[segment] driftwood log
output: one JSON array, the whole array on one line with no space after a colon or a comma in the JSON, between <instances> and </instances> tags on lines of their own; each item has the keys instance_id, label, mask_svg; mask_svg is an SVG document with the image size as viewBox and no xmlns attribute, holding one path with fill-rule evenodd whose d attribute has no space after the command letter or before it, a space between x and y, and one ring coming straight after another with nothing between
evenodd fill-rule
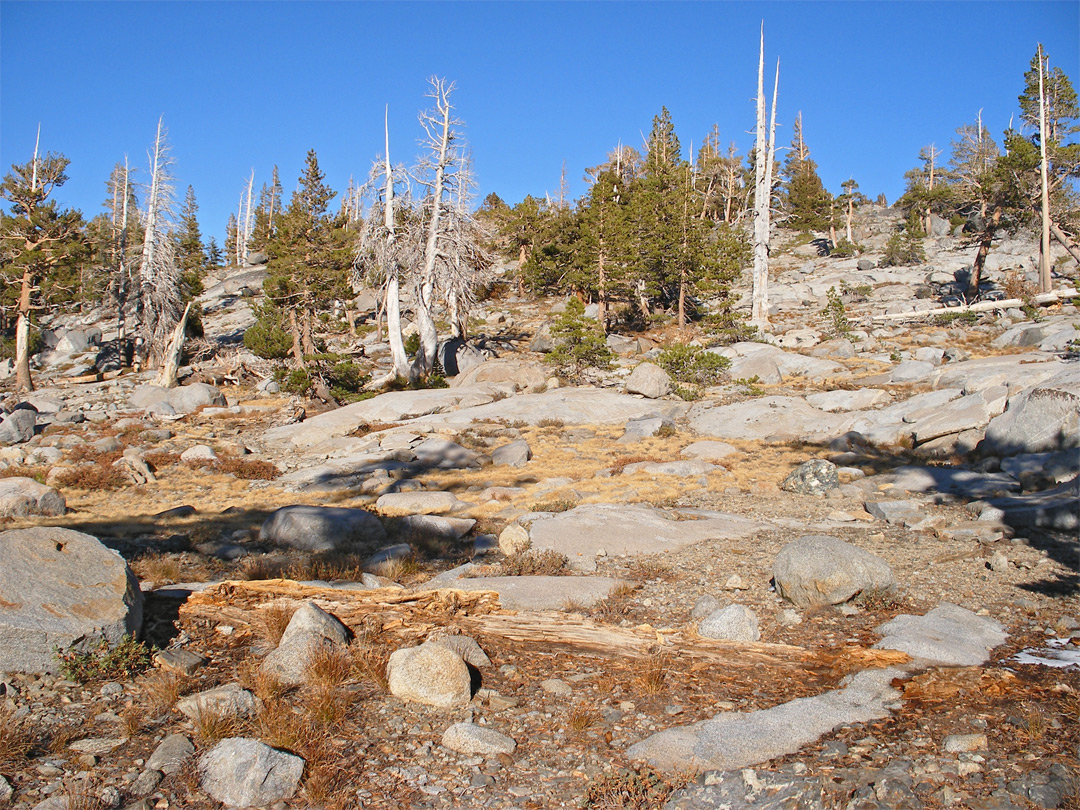
<instances>
[{"instance_id":1,"label":"driftwood log","mask_svg":"<svg viewBox=\"0 0 1080 810\"><path fill-rule=\"evenodd\" d=\"M747 670L759 667L804 671L845 670L901 665L911 659L904 653L850 645L821 651L785 644L721 641L703 638L689 629L641 627L625 628L602 624L577 614L554 611L516 612L501 609L496 592L447 589L412 591L399 589L345 590L305 585L289 580L276 580L224 582L200 593L194 593L180 609L180 619L203 619L232 625L243 633L259 623L260 611L283 600L309 600L336 616L358 636L376 623L381 634L402 645L419 643L437 628L452 628L463 633L541 650L609 658L644 659L659 655L691 661L695 667L719 666Z\"/></svg>"},{"instance_id":2,"label":"driftwood log","mask_svg":"<svg viewBox=\"0 0 1080 810\"><path fill-rule=\"evenodd\" d=\"M958 314L966 312L982 312L1024 307L1027 302L1018 298L1011 298L998 301L985 301L954 307L943 307L925 310L897 313L891 313L873 316L872 321L877 322L900 320L917 320L931 316L947 314ZM1051 305L1077 296L1077 290L1062 289L1034 296L1034 304L1039 305Z\"/></svg>"}]
</instances>

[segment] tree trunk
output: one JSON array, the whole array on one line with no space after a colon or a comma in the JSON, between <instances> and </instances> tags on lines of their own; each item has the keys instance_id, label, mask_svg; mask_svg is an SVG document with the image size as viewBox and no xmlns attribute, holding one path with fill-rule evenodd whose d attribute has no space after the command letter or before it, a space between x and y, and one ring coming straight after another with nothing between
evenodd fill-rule
<instances>
[{"instance_id":1,"label":"tree trunk","mask_svg":"<svg viewBox=\"0 0 1080 810\"><path fill-rule=\"evenodd\" d=\"M849 243L854 243L852 227L853 211L853 199L849 199L846 221L846 238Z\"/></svg>"},{"instance_id":2,"label":"tree trunk","mask_svg":"<svg viewBox=\"0 0 1080 810\"><path fill-rule=\"evenodd\" d=\"M289 307L289 321L290 331L292 338L292 346L291 350L295 360L300 368L306 368L307 365L301 343L301 334L295 308Z\"/></svg>"},{"instance_id":3,"label":"tree trunk","mask_svg":"<svg viewBox=\"0 0 1080 810\"><path fill-rule=\"evenodd\" d=\"M16 357L15 361L16 377L16 387L18 391L33 391L34 387L30 372L29 361L29 322L27 314L21 311L17 317L16 334Z\"/></svg>"},{"instance_id":4,"label":"tree trunk","mask_svg":"<svg viewBox=\"0 0 1080 810\"><path fill-rule=\"evenodd\" d=\"M754 255L751 323L764 331L769 328L768 311L768 262L772 173L774 154L776 99L778 84L778 65L774 87L770 131L766 134L766 105L764 91L764 43L762 26L759 56L755 161L754 230Z\"/></svg>"},{"instance_id":5,"label":"tree trunk","mask_svg":"<svg viewBox=\"0 0 1080 810\"><path fill-rule=\"evenodd\" d=\"M304 308L302 314L302 330L301 335L302 347L305 354L310 356L316 354L316 349L313 337L313 326L314 314L312 305L309 302Z\"/></svg>"},{"instance_id":6,"label":"tree trunk","mask_svg":"<svg viewBox=\"0 0 1080 810\"><path fill-rule=\"evenodd\" d=\"M185 338L186 324L190 310L192 304L188 303L179 322L174 330L171 341L164 357L159 374L155 384L165 388L172 388L177 386L177 374L182 355Z\"/></svg>"},{"instance_id":7,"label":"tree trunk","mask_svg":"<svg viewBox=\"0 0 1080 810\"><path fill-rule=\"evenodd\" d=\"M1050 291L1052 286L1051 273L1050 240L1051 230L1050 225L1049 192L1046 145L1046 102L1044 86L1042 49L1040 43L1038 56L1039 62L1039 102L1040 150L1041 208L1041 231L1039 277L1039 291L1043 293Z\"/></svg>"},{"instance_id":8,"label":"tree trunk","mask_svg":"<svg viewBox=\"0 0 1080 810\"><path fill-rule=\"evenodd\" d=\"M1080 264L1080 249L1060 228L1057 224L1051 221L1050 225L1051 233L1075 260Z\"/></svg>"},{"instance_id":9,"label":"tree trunk","mask_svg":"<svg viewBox=\"0 0 1080 810\"><path fill-rule=\"evenodd\" d=\"M995 210L990 222L986 226L981 236L976 256L973 265L967 293L969 297L975 298L978 294L983 268L992 243L993 238L1002 218L1002 209L999 205Z\"/></svg>"}]
</instances>

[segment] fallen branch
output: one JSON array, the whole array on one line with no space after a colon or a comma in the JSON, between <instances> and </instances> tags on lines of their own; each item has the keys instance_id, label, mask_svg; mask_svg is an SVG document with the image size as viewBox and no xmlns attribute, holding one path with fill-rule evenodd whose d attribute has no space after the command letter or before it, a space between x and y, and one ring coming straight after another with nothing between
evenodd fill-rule
<instances>
[{"instance_id":1,"label":"fallen branch","mask_svg":"<svg viewBox=\"0 0 1080 810\"><path fill-rule=\"evenodd\" d=\"M1018 298L1011 298L998 301L984 301L956 307L944 307L926 310L898 313L891 313L873 316L872 321L916 320L931 316L954 313L995 311L1005 309L1023 307L1027 302ZM1036 305L1045 306L1078 296L1077 290L1072 289L1062 289L1034 296L1033 300Z\"/></svg>"},{"instance_id":2,"label":"fallen branch","mask_svg":"<svg viewBox=\"0 0 1080 810\"><path fill-rule=\"evenodd\" d=\"M900 651L870 649L854 645L818 651L786 644L721 641L699 637L692 630L618 627L602 624L580 615L555 611L515 612L502 610L496 592L447 589L412 591L398 589L346 590L304 585L287 579L222 583L203 592L193 594L180 609L180 619L197 618L233 625L242 634L257 624L259 610L282 599L309 600L336 616L358 634L377 621L382 632L403 646L422 642L435 628L450 626L476 637L583 655L617 658L644 659L658 654L695 661L694 667L722 666L729 669L750 670L762 666L796 671L845 670L901 665L910 659Z\"/></svg>"}]
</instances>

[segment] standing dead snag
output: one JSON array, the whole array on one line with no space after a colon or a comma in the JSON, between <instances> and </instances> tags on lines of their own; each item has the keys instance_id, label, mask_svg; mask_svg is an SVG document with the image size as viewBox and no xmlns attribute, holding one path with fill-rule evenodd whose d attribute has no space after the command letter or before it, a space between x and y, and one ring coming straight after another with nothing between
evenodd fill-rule
<instances>
[{"instance_id":1,"label":"standing dead snag","mask_svg":"<svg viewBox=\"0 0 1080 810\"><path fill-rule=\"evenodd\" d=\"M764 91L764 39L762 22L759 56L755 158L753 282L751 323L763 330L768 328L768 261L773 168L775 156L775 131L779 65L779 59L777 63L768 134L766 138L766 105Z\"/></svg>"},{"instance_id":2,"label":"standing dead snag","mask_svg":"<svg viewBox=\"0 0 1080 810\"><path fill-rule=\"evenodd\" d=\"M147 201L145 233L140 270L140 292L139 315L148 352L149 367L156 368L162 364L175 326L180 316L181 299L179 285L179 272L175 261L171 227L173 213L174 191L169 168L173 162L170 157L162 117L159 121L153 150L151 156L151 183Z\"/></svg>"}]
</instances>

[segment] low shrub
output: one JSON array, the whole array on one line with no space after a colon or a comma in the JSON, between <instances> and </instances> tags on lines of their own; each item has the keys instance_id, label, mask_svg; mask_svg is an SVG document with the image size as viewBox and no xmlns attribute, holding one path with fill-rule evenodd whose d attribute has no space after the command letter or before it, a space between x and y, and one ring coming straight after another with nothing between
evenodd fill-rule
<instances>
[{"instance_id":1,"label":"low shrub","mask_svg":"<svg viewBox=\"0 0 1080 810\"><path fill-rule=\"evenodd\" d=\"M146 669L150 662L150 651L143 643L130 636L126 636L115 646L111 648L104 638L96 646L84 651L69 650L56 652L60 671L66 679L82 684L100 681L117 680L128 678Z\"/></svg>"}]
</instances>

